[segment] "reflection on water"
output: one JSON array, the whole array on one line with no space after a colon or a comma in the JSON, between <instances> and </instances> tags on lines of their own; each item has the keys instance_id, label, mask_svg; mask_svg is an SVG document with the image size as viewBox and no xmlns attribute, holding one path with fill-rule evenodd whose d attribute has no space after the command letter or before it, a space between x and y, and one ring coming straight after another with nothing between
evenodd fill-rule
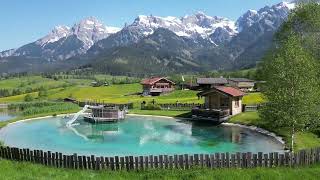
<instances>
[{"instance_id":1,"label":"reflection on water","mask_svg":"<svg viewBox=\"0 0 320 180\"><path fill-rule=\"evenodd\" d=\"M99 141L103 142L106 138L104 137L107 136L111 134L115 134L119 133L119 130L118 123L114 123L96 124L92 124L82 121L80 121L80 124L76 126L72 127L76 134L80 135L81 137L85 137L86 140Z\"/></svg>"},{"instance_id":2,"label":"reflection on water","mask_svg":"<svg viewBox=\"0 0 320 180\"><path fill-rule=\"evenodd\" d=\"M14 118L15 117L13 112L9 111L7 110L9 109L0 108L0 123L2 121L6 121Z\"/></svg>"},{"instance_id":3,"label":"reflection on water","mask_svg":"<svg viewBox=\"0 0 320 180\"><path fill-rule=\"evenodd\" d=\"M227 152L260 152L282 151L284 147L274 139L256 132L238 127L223 126L223 125L216 126L211 124L194 123L177 120L152 117L133 117L129 116L126 120L120 121L118 123L98 124L91 124L80 120L78 125L68 128L65 125L68 119L58 118L49 118L44 120L25 122L11 125L1 130L0 131L0 140L4 141L7 145L37 149L41 149L82 154L86 154L103 155L107 156L112 155L128 155L187 154L204 153Z\"/></svg>"}]
</instances>

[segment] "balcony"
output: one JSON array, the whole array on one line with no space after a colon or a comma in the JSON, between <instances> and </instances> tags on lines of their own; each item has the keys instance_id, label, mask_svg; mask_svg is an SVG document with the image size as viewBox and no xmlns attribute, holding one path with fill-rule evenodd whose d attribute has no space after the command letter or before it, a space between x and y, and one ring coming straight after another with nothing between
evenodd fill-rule
<instances>
[{"instance_id":1,"label":"balcony","mask_svg":"<svg viewBox=\"0 0 320 180\"><path fill-rule=\"evenodd\" d=\"M230 110L228 109L207 109L193 108L192 111L192 118L196 121L202 120L203 121L212 121L216 122L221 123L227 120L230 115Z\"/></svg>"}]
</instances>

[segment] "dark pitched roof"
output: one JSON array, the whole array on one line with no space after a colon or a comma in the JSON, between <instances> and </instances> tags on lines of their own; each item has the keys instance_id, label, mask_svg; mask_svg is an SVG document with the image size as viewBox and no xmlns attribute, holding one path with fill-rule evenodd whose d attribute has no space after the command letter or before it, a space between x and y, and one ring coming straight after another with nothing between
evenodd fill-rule
<instances>
[{"instance_id":1,"label":"dark pitched roof","mask_svg":"<svg viewBox=\"0 0 320 180\"><path fill-rule=\"evenodd\" d=\"M218 91L227 95L234 97L241 97L245 95L245 93L238 89L233 87L223 86L217 86L209 90L198 93L198 96L204 96L213 92Z\"/></svg>"},{"instance_id":2,"label":"dark pitched roof","mask_svg":"<svg viewBox=\"0 0 320 180\"><path fill-rule=\"evenodd\" d=\"M226 78L197 78L197 84L227 84L228 82Z\"/></svg>"},{"instance_id":3,"label":"dark pitched roof","mask_svg":"<svg viewBox=\"0 0 320 180\"><path fill-rule=\"evenodd\" d=\"M255 81L245 78L229 78L229 80L236 82L253 82Z\"/></svg>"},{"instance_id":4,"label":"dark pitched roof","mask_svg":"<svg viewBox=\"0 0 320 180\"><path fill-rule=\"evenodd\" d=\"M168 78L160 77L152 77L154 78L143 79L141 82L141 84L146 85L151 85L163 79L172 83L172 84L176 84L172 81L167 79Z\"/></svg>"}]
</instances>

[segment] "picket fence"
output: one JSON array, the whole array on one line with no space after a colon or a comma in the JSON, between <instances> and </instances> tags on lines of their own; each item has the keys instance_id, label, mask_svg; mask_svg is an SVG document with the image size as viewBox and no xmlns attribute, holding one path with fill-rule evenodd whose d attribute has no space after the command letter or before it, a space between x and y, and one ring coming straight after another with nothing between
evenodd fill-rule
<instances>
[{"instance_id":1,"label":"picket fence","mask_svg":"<svg viewBox=\"0 0 320 180\"><path fill-rule=\"evenodd\" d=\"M320 162L320 148L300 151L296 153L288 153L290 152L280 153L276 152L272 153L264 153L260 152L256 154L251 152L243 153L233 153L198 154L190 155L186 154L182 155L172 155L129 156L101 157L89 156L67 155L56 152L37 150L23 149L8 147L0 147L0 158L16 161L22 161L29 162L60 168L80 169L101 170L107 169L110 170L144 170L157 168L160 169L188 169L193 167L212 168L210 169L221 168L244 168L267 167L277 167L282 166L289 167L304 166L314 164Z\"/></svg>"}]
</instances>

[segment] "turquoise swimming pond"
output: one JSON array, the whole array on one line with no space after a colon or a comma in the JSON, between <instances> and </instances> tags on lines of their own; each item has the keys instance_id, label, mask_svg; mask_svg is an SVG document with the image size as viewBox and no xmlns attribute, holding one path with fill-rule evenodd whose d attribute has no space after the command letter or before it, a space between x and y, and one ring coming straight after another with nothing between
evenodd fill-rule
<instances>
[{"instance_id":1,"label":"turquoise swimming pond","mask_svg":"<svg viewBox=\"0 0 320 180\"><path fill-rule=\"evenodd\" d=\"M62 152L68 154L78 153L80 155L115 156L136 155L155 155L166 154L170 155L177 154L193 154L223 152L283 152L283 145L273 138L245 128L221 125L216 126L205 123L197 124L176 119L153 117L127 116L126 120L115 123L94 125L87 123L80 119L79 124L67 129L66 125L67 119L59 117L28 121L11 124L0 130L0 141L2 141L7 145L22 148L38 149Z\"/></svg>"}]
</instances>

